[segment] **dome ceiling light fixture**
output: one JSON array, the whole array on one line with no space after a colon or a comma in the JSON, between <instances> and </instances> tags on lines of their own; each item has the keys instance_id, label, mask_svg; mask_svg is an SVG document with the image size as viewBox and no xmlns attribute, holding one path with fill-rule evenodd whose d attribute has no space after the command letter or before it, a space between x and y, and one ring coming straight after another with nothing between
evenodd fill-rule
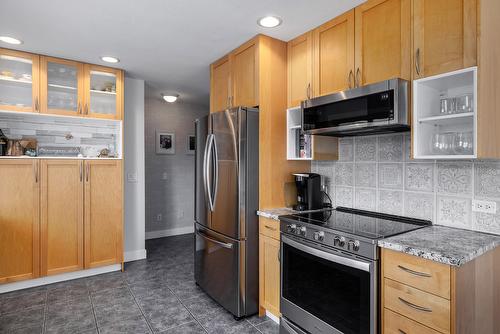
<instances>
[{"instance_id":1,"label":"dome ceiling light fixture","mask_svg":"<svg viewBox=\"0 0 500 334\"><path fill-rule=\"evenodd\" d=\"M112 63L118 63L120 60L118 58L111 56L101 56L100 59L105 62Z\"/></svg>"},{"instance_id":2,"label":"dome ceiling light fixture","mask_svg":"<svg viewBox=\"0 0 500 334\"><path fill-rule=\"evenodd\" d=\"M162 98L167 102L169 103L173 103L176 102L179 96L179 94L162 94Z\"/></svg>"},{"instance_id":3,"label":"dome ceiling light fixture","mask_svg":"<svg viewBox=\"0 0 500 334\"><path fill-rule=\"evenodd\" d=\"M281 18L277 16L273 16L271 14L270 16L266 16L261 18L257 21L258 25L265 28L273 28L278 26L282 24L282 22L283 22Z\"/></svg>"},{"instance_id":4,"label":"dome ceiling light fixture","mask_svg":"<svg viewBox=\"0 0 500 334\"><path fill-rule=\"evenodd\" d=\"M23 43L21 40L8 36L0 36L0 41L6 43L15 45L19 45Z\"/></svg>"}]
</instances>

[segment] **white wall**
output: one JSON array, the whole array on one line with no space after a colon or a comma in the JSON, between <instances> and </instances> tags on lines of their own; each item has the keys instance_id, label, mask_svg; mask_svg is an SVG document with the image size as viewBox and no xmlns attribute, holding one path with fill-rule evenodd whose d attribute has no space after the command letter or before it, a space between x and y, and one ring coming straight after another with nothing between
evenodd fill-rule
<instances>
[{"instance_id":1,"label":"white wall","mask_svg":"<svg viewBox=\"0 0 500 334\"><path fill-rule=\"evenodd\" d=\"M194 120L199 117L208 114L208 100L206 105L189 104L180 99L175 103L167 103L158 96L146 97L145 108L146 173L146 239L193 232L194 210L194 155L187 153L187 136L194 134ZM155 131L163 131L175 134L175 155L158 155L155 151ZM161 221L157 218L161 214ZM147 91L145 96L149 96Z\"/></svg>"},{"instance_id":2,"label":"white wall","mask_svg":"<svg viewBox=\"0 0 500 334\"><path fill-rule=\"evenodd\" d=\"M124 185L125 189L124 212L124 239L125 261L131 261L146 258L145 239L145 187L144 116L144 89L145 85L143 80L125 78L124 132L124 174L125 180Z\"/></svg>"}]
</instances>

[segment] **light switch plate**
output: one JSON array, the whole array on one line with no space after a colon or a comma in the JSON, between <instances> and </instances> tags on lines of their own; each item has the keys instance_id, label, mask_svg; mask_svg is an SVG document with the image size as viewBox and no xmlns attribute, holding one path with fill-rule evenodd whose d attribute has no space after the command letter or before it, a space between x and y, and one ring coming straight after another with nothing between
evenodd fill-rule
<instances>
[{"instance_id":1,"label":"light switch plate","mask_svg":"<svg viewBox=\"0 0 500 334\"><path fill-rule=\"evenodd\" d=\"M138 177L136 172L131 172L133 173L127 173L127 181L130 183L137 183L138 181Z\"/></svg>"},{"instance_id":2,"label":"light switch plate","mask_svg":"<svg viewBox=\"0 0 500 334\"><path fill-rule=\"evenodd\" d=\"M485 213L496 214L496 202L492 201L474 200L472 202L472 211Z\"/></svg>"}]
</instances>

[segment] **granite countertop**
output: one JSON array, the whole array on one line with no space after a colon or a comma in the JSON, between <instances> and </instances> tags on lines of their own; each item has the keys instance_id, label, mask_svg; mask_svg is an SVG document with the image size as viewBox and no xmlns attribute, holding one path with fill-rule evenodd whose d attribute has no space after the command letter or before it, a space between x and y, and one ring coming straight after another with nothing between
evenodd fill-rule
<instances>
[{"instance_id":1,"label":"granite countertop","mask_svg":"<svg viewBox=\"0 0 500 334\"><path fill-rule=\"evenodd\" d=\"M313 210L307 211L298 211L288 207L283 207L285 208L279 208L265 209L259 210L257 211L257 215L262 217L271 219L278 220L280 216L293 214L298 213L304 213L322 211L326 209Z\"/></svg>"},{"instance_id":2,"label":"granite countertop","mask_svg":"<svg viewBox=\"0 0 500 334\"><path fill-rule=\"evenodd\" d=\"M495 248L500 245L500 236L473 231L435 225L427 227L395 236L386 238L378 241L380 247L397 251L431 260L441 263L453 266L460 266Z\"/></svg>"}]
</instances>

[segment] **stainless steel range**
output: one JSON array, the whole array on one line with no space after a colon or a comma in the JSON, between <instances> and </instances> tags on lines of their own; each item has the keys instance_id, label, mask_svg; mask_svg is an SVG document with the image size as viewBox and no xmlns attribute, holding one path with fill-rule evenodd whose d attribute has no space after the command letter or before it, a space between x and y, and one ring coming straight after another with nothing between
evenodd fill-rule
<instances>
[{"instance_id":1,"label":"stainless steel range","mask_svg":"<svg viewBox=\"0 0 500 334\"><path fill-rule=\"evenodd\" d=\"M284 216L280 217L281 241L281 296L280 303L282 315L280 329L280 333L300 334L305 333L374 334L378 332L378 265L379 253L376 240L431 225L429 221L421 220L338 207L333 210Z\"/></svg>"}]
</instances>

